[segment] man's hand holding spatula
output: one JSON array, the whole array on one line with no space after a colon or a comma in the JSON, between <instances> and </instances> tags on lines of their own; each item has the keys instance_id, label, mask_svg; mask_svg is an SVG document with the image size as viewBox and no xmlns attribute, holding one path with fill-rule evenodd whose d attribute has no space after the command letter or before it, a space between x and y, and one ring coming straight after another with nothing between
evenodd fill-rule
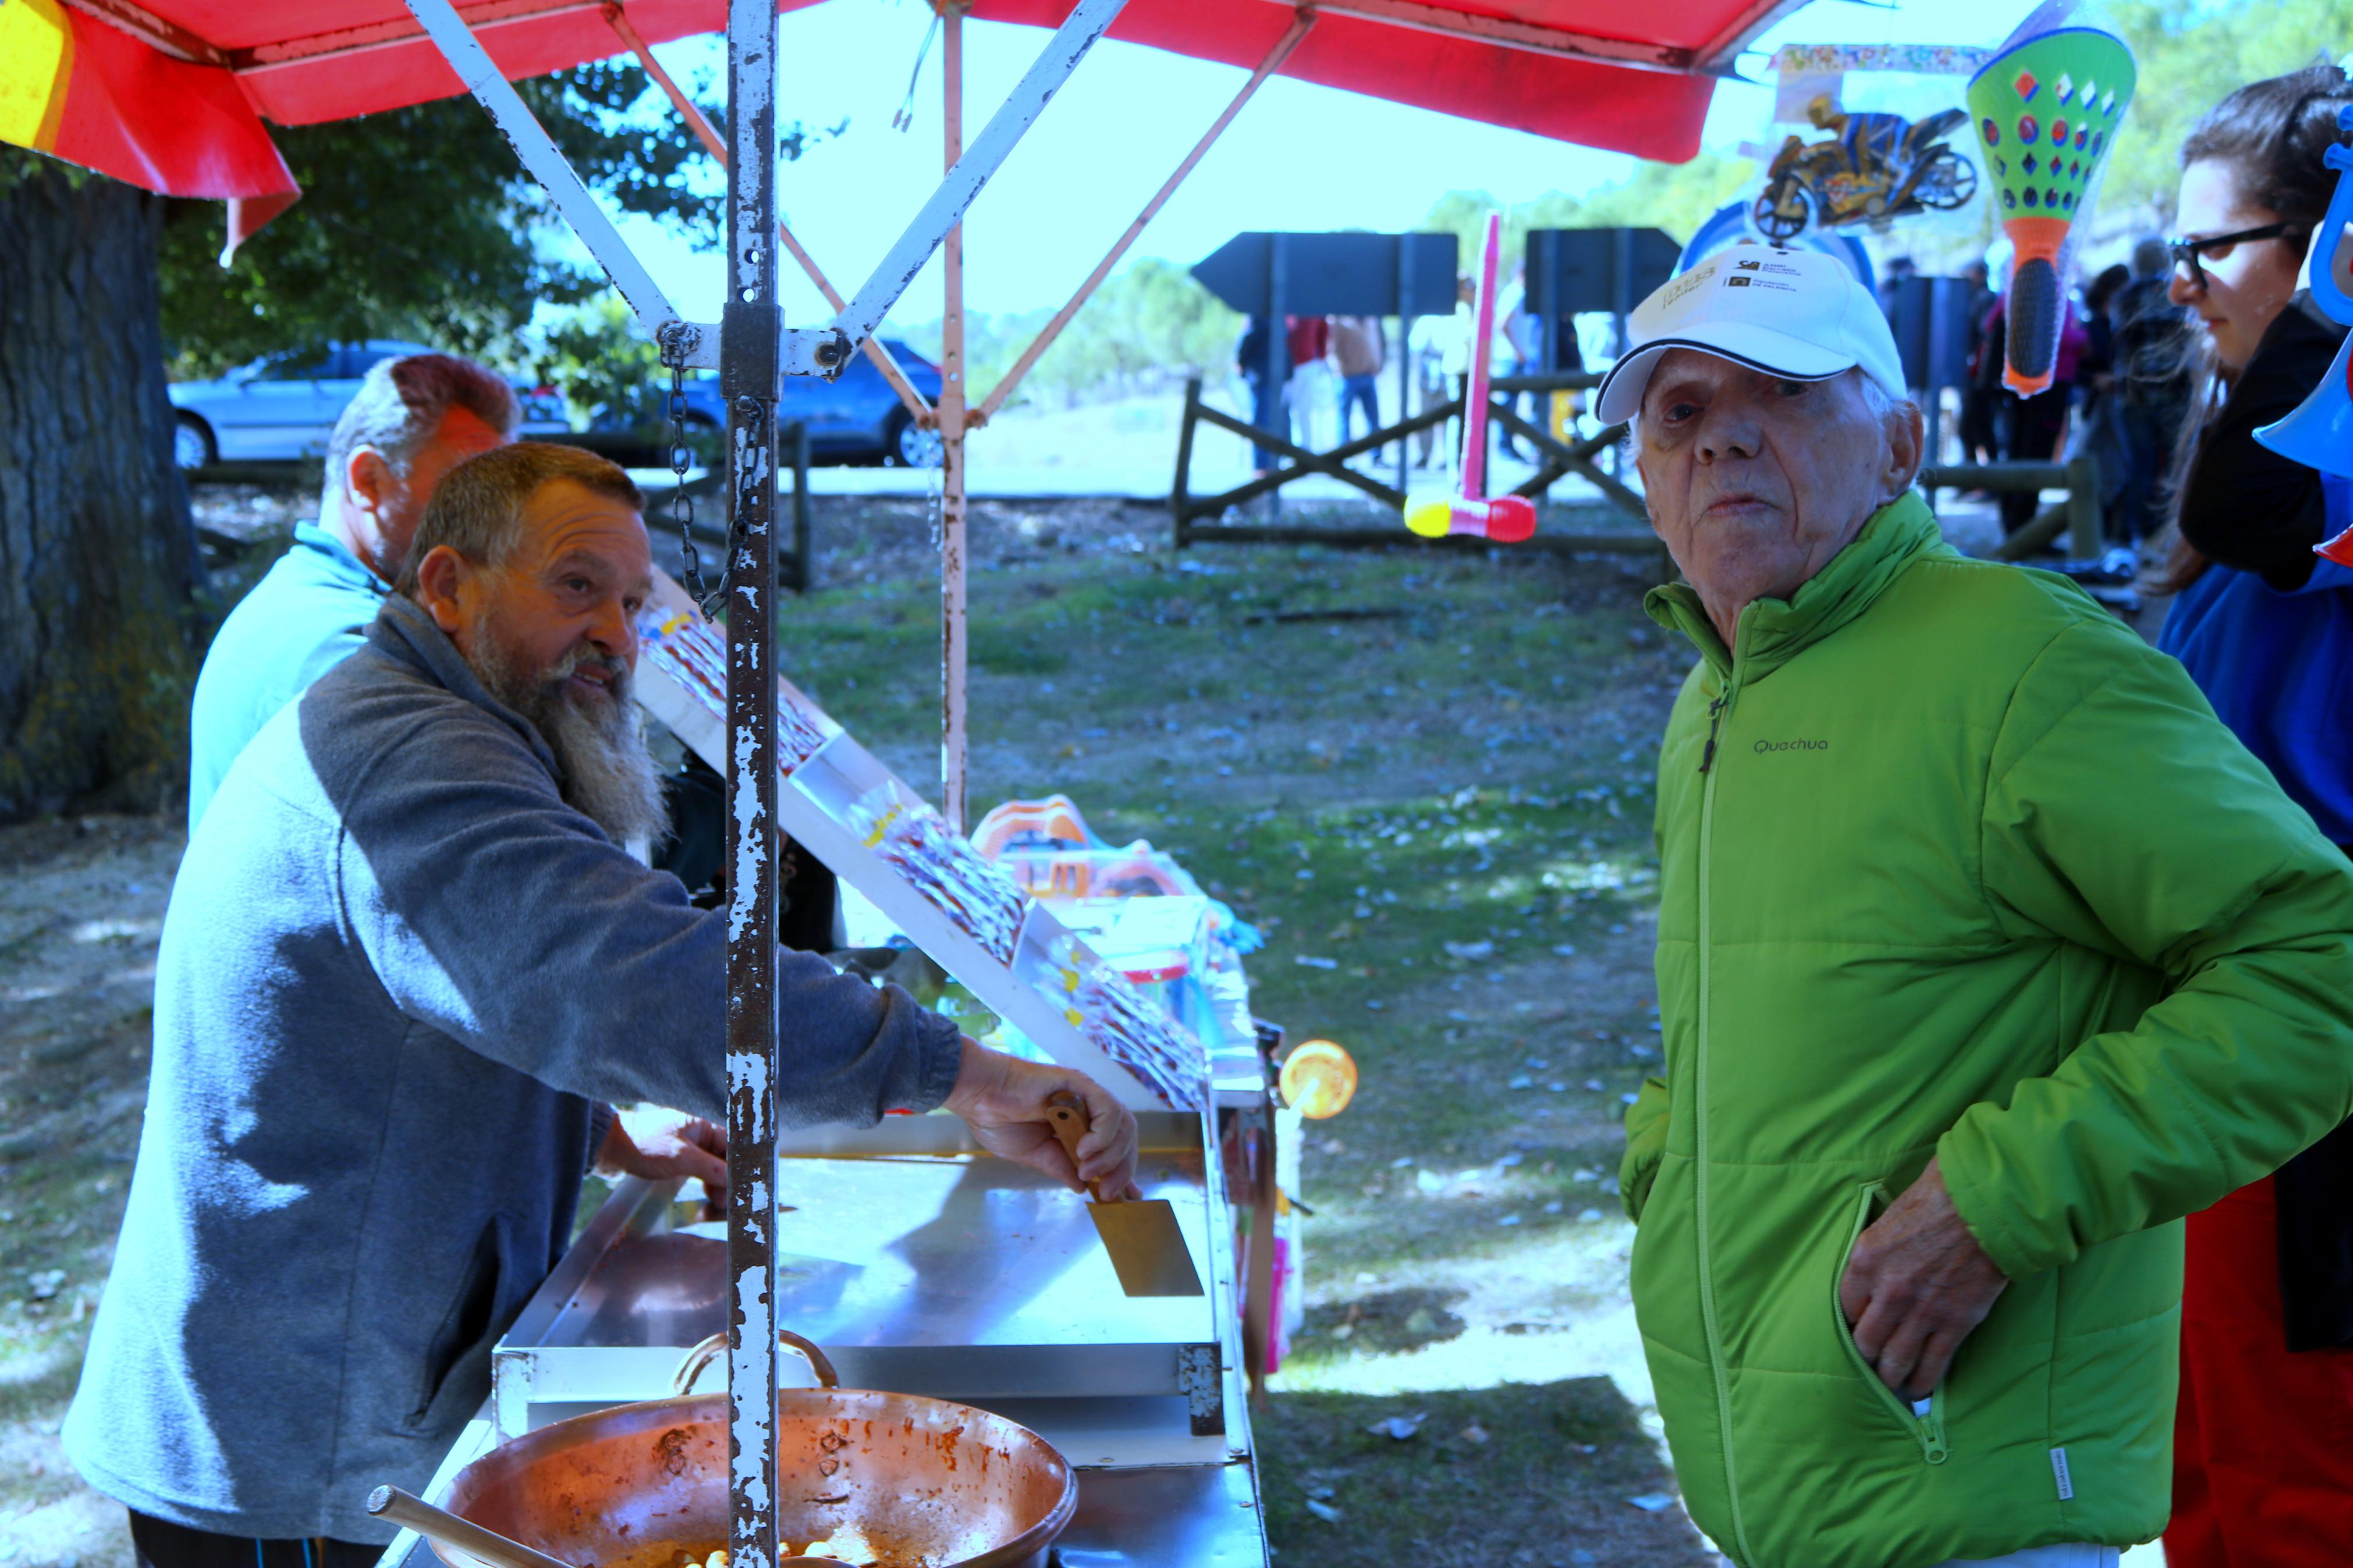
<instances>
[{"instance_id":1,"label":"man's hand holding spatula","mask_svg":"<svg viewBox=\"0 0 2353 1568\"><path fill-rule=\"evenodd\" d=\"M1142 1196L1134 1181L1138 1132L1134 1116L1103 1087L1082 1074L1062 1067L1033 1063L981 1047L968 1037L963 1041L961 1067L945 1107L965 1121L984 1150L1055 1177L1075 1191L1112 1201ZM1084 1105L1088 1128L1071 1153L1057 1137L1050 1112L1050 1100L1062 1093L1075 1095Z\"/></svg>"}]
</instances>

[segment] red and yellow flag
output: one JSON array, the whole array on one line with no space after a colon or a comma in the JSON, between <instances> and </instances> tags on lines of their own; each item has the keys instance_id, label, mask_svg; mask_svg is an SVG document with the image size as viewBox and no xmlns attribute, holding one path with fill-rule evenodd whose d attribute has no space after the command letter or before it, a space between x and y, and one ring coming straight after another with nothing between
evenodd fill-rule
<instances>
[{"instance_id":1,"label":"red and yellow flag","mask_svg":"<svg viewBox=\"0 0 2353 1568\"><path fill-rule=\"evenodd\" d=\"M232 71L173 58L111 25L51 0L0 0L0 141L37 151L164 195L229 202L229 249L299 197L300 189Z\"/></svg>"}]
</instances>

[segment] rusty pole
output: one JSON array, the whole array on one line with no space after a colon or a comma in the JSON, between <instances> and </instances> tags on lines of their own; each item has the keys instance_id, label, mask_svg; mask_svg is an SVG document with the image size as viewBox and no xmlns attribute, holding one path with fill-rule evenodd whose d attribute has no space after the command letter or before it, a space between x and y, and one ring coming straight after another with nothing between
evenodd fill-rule
<instances>
[{"instance_id":1,"label":"rusty pole","mask_svg":"<svg viewBox=\"0 0 2353 1568\"><path fill-rule=\"evenodd\" d=\"M773 1568L778 1558L775 1428L778 1348L774 1240L776 1053L776 926L779 844L776 811L776 445L782 335L775 244L776 14L774 0L729 0L727 14L731 134L726 224L729 288L723 310L721 386L728 406L730 536L727 592L728 690L726 808L731 836L727 983L730 1486L730 1561L734 1568Z\"/></svg>"},{"instance_id":2,"label":"rusty pole","mask_svg":"<svg viewBox=\"0 0 2353 1568\"><path fill-rule=\"evenodd\" d=\"M1070 300L1045 326L974 413L973 424L985 425L1075 316L1155 216L1267 79L1282 67L1314 23L1316 12L1303 6L1223 111L1208 128Z\"/></svg>"},{"instance_id":3,"label":"rusty pole","mask_svg":"<svg viewBox=\"0 0 2353 1568\"><path fill-rule=\"evenodd\" d=\"M618 3L608 3L602 7L602 16L619 40L634 53L650 79L661 89L688 127L724 171L729 167L729 153L712 125L659 61ZM920 426L929 426L934 416L929 404L908 379L881 341L870 336L861 346ZM839 311L844 301L817 264L780 219L776 229L781 241L835 310Z\"/></svg>"},{"instance_id":4,"label":"rusty pole","mask_svg":"<svg viewBox=\"0 0 2353 1568\"><path fill-rule=\"evenodd\" d=\"M941 394L937 413L943 448L940 523L942 607L942 811L955 831L964 832L966 819L966 699L965 466L966 400L961 224L948 232L942 248L944 284ZM962 0L938 0L943 26L944 107L944 170L953 170L962 154Z\"/></svg>"}]
</instances>

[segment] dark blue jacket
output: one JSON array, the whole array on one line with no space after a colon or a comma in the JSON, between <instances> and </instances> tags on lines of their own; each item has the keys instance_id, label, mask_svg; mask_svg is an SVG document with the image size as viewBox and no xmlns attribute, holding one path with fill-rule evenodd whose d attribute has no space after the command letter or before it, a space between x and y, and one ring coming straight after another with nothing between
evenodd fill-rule
<instances>
[{"instance_id":1,"label":"dark blue jacket","mask_svg":"<svg viewBox=\"0 0 2353 1568\"><path fill-rule=\"evenodd\" d=\"M378 1483L420 1488L487 1394L490 1351L567 1242L598 1102L655 1101L717 1119L725 1100L725 912L695 910L677 879L638 864L560 796L555 761L535 728L491 698L424 612L395 596L367 630L367 642L262 728L234 765L193 835L168 905L157 965L150 1098L125 1221L64 1437L69 1456L93 1487L136 1510L190 1527L241 1536L388 1541L363 1501ZM886 1110L937 1107L956 1076L958 1031L899 992L841 977L814 954L785 953L776 992L785 1055L776 1110L785 1122L875 1121Z\"/></svg>"},{"instance_id":2,"label":"dark blue jacket","mask_svg":"<svg viewBox=\"0 0 2353 1568\"><path fill-rule=\"evenodd\" d=\"M2173 601L2158 644L2181 661L2224 723L2267 765L2287 794L2311 814L2326 837L2341 845L2353 845L2353 569L2317 558L2302 587L2284 593L2255 574L2213 563ZM2323 479L2330 536L2353 522L2353 490L2341 479Z\"/></svg>"}]
</instances>

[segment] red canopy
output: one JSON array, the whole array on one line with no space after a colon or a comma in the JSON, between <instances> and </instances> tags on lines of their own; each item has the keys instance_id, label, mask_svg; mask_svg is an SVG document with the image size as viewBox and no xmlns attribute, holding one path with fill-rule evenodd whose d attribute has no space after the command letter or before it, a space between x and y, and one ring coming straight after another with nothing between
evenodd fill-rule
<instances>
[{"instance_id":1,"label":"red canopy","mask_svg":"<svg viewBox=\"0 0 2353 1568\"><path fill-rule=\"evenodd\" d=\"M246 200L248 232L297 194L259 122L308 123L378 111L456 94L462 89L400 0L18 0L0 5L0 136L168 194ZM1279 74L1566 141L1672 162L1694 155L1716 73L1767 23L1802 0L1678 0L1636 8L1617 0L1333 0ZM609 15L625 7L595 0L472 0L458 7L509 78L534 76L620 52ZM1254 66L1293 20L1293 6L1266 0L1131 0L1110 36L1205 59ZM653 42L723 28L725 0L625 0L628 24ZM977 17L1052 27L1068 13L1070 0L976 0ZM779 0L783 11L815 0Z\"/></svg>"}]
</instances>

